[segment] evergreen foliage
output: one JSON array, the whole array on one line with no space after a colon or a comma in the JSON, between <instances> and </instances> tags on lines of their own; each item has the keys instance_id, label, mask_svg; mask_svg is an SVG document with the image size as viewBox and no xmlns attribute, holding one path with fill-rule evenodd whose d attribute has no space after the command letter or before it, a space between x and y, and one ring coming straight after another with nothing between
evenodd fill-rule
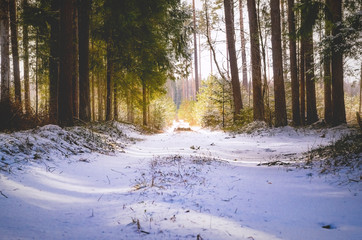
<instances>
[{"instance_id":1,"label":"evergreen foliage","mask_svg":"<svg viewBox=\"0 0 362 240\"><path fill-rule=\"evenodd\" d=\"M195 20L192 5L180 0L135 0L131 1L109 0L67 0L66 9L61 10L65 0L2 0L1 24L5 24L0 35L3 45L1 59L2 67L0 123L2 129L13 129L49 123L65 125L72 125L77 122L117 120L146 125L150 128L159 129L170 124L178 107L178 118L202 126L228 128L246 124L253 120L265 121L270 125L281 126L287 124L283 106L281 118L279 99L285 98L287 119L293 119L293 125L312 124L322 115L328 124L341 124L355 119L355 111L360 111L356 105L361 103L361 90L360 57L362 53L361 31L362 27L361 1L351 0L340 1L300 0L278 1L256 0L240 1L202 0L202 10L195 9ZM278 62L272 59L272 52L276 48L272 43L272 18L270 2L274 10L280 7L281 24L281 56L278 65L285 84L285 93L272 83L280 82L271 69ZM195 82L200 75L197 69L192 69L196 62L201 69L205 63L204 50L210 51L210 67L216 66L218 74L205 77L197 89ZM237 67L241 62L240 42L243 35L238 25L242 13L249 28L248 39L243 39L247 54L243 58L243 69ZM237 77L243 70L250 79L243 77L243 89L239 88ZM20 80L16 69L17 55L24 75ZM239 112L240 102L234 98L241 90L244 109ZM65 23L61 17L64 10L70 18ZM231 62L225 52L235 44L235 49L231 49ZM72 68L71 72L63 72L64 64ZM64 44L67 35L68 44L72 43L72 48ZM190 59L198 50L198 59ZM73 81L64 85L70 75ZM287 19L292 28L286 30ZM74 46L79 46L79 52L74 50ZM15 54L18 42L19 54ZM196 38L202 39L197 46ZM246 73L245 62L249 65Z\"/></svg>"}]
</instances>

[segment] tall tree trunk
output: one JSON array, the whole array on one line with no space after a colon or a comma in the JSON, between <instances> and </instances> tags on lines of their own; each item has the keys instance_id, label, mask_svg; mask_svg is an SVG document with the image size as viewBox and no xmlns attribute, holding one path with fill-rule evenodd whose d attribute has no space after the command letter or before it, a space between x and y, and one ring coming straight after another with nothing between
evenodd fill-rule
<instances>
[{"instance_id":1,"label":"tall tree trunk","mask_svg":"<svg viewBox=\"0 0 362 240\"><path fill-rule=\"evenodd\" d=\"M59 37L59 0L51 0L51 9L53 13L56 13L50 22L50 46L49 69L49 82L50 80L49 87L49 118L51 123L56 123L58 114L58 94L59 72L59 41L58 43Z\"/></svg>"},{"instance_id":2,"label":"tall tree trunk","mask_svg":"<svg viewBox=\"0 0 362 240\"><path fill-rule=\"evenodd\" d=\"M114 120L118 121L118 90L117 85L115 80L113 83L113 99L114 99L113 103L113 107L114 111L113 109L114 115L113 113L114 119Z\"/></svg>"},{"instance_id":3,"label":"tall tree trunk","mask_svg":"<svg viewBox=\"0 0 362 240\"><path fill-rule=\"evenodd\" d=\"M132 91L128 88L127 90L126 88L126 98L127 114L127 122L131 122L131 96L129 95L131 95L130 91Z\"/></svg>"},{"instance_id":4,"label":"tall tree trunk","mask_svg":"<svg viewBox=\"0 0 362 240\"><path fill-rule=\"evenodd\" d=\"M199 89L201 84L202 78L202 66L201 62L202 50L201 45L200 34L198 34L198 50L199 56L198 54L199 65L198 63L199 69Z\"/></svg>"},{"instance_id":5,"label":"tall tree trunk","mask_svg":"<svg viewBox=\"0 0 362 240\"><path fill-rule=\"evenodd\" d=\"M323 62L324 80L324 118L326 123L331 124L333 120L332 98L331 79L331 61L330 56L324 56ZM326 18L325 25L325 35L328 36L331 34L330 27L328 26L332 19L330 19L329 15L330 15L327 11L325 14ZM328 0L327 0L327 4L328 4Z\"/></svg>"},{"instance_id":6,"label":"tall tree trunk","mask_svg":"<svg viewBox=\"0 0 362 240\"><path fill-rule=\"evenodd\" d=\"M98 96L98 121L103 121L103 91L101 78L98 73L97 76L97 80L98 86L97 90Z\"/></svg>"},{"instance_id":7,"label":"tall tree trunk","mask_svg":"<svg viewBox=\"0 0 362 240\"><path fill-rule=\"evenodd\" d=\"M247 70L246 48L246 42L244 30L243 10L243 6L242 1L244 0L239 0L239 6L240 22L240 26L241 42L242 68L242 73L243 78L242 83L245 90L248 91L248 87Z\"/></svg>"},{"instance_id":8,"label":"tall tree trunk","mask_svg":"<svg viewBox=\"0 0 362 240\"><path fill-rule=\"evenodd\" d=\"M10 122L10 109L11 111L10 104L10 70L9 47L9 0L2 0L0 3L0 33L1 55L1 89L0 112L1 117L0 120L0 128L6 128Z\"/></svg>"},{"instance_id":9,"label":"tall tree trunk","mask_svg":"<svg viewBox=\"0 0 362 240\"><path fill-rule=\"evenodd\" d=\"M36 107L35 113L37 118L38 118L39 110L39 76L38 72L39 74L38 68L39 70L39 32L38 28L36 32L35 55L35 92L35 109Z\"/></svg>"},{"instance_id":10,"label":"tall tree trunk","mask_svg":"<svg viewBox=\"0 0 362 240\"><path fill-rule=\"evenodd\" d=\"M211 41L209 41L211 38L211 29L209 19L208 6L208 2L209 1L205 0L204 1L203 5L205 14L206 30L207 43L210 45ZM213 75L213 52L211 48L211 46L209 46L210 50L209 52L210 58L210 74Z\"/></svg>"},{"instance_id":11,"label":"tall tree trunk","mask_svg":"<svg viewBox=\"0 0 362 240\"><path fill-rule=\"evenodd\" d=\"M305 38L302 44L304 44L304 62L306 94L307 106L306 108L307 112L307 124L311 124L319 120L318 119L316 104L315 81L314 70L314 66L313 47L313 43L312 34L308 34Z\"/></svg>"},{"instance_id":12,"label":"tall tree trunk","mask_svg":"<svg viewBox=\"0 0 362 240\"><path fill-rule=\"evenodd\" d=\"M112 98L112 82L113 74L113 55L112 53L113 49L113 45L111 36L110 34L107 44L107 82L106 103L106 121L108 121L112 120L111 110Z\"/></svg>"},{"instance_id":13,"label":"tall tree trunk","mask_svg":"<svg viewBox=\"0 0 362 240\"><path fill-rule=\"evenodd\" d=\"M74 56L73 63L72 79L73 95L73 111L74 117L79 118L79 47L78 43L79 41L78 28L79 30L78 21L78 15L77 0L73 0L74 7L73 12L73 58Z\"/></svg>"},{"instance_id":14,"label":"tall tree trunk","mask_svg":"<svg viewBox=\"0 0 362 240\"><path fill-rule=\"evenodd\" d=\"M96 100L95 93L95 83L94 74L92 74L91 77L91 86L92 84L91 89L91 114L92 118L91 116L92 121L96 121L95 108L95 98Z\"/></svg>"},{"instance_id":15,"label":"tall tree trunk","mask_svg":"<svg viewBox=\"0 0 362 240\"><path fill-rule=\"evenodd\" d=\"M30 100L30 84L29 63L29 42L28 25L25 23L23 23L23 45L24 57L23 61L24 79L24 84L25 110L26 114L30 114L31 113ZM23 10L27 8L28 8L28 1L26 0L22 0L22 8Z\"/></svg>"},{"instance_id":16,"label":"tall tree trunk","mask_svg":"<svg viewBox=\"0 0 362 240\"><path fill-rule=\"evenodd\" d=\"M265 104L269 112L269 92L268 79L270 79L270 75L268 74L268 78L266 73L269 73L269 63L268 51L266 51L267 46L267 38L266 36L264 41L263 39L262 30L260 26L260 16L258 16L258 21L260 41L260 44L262 60L263 64L262 63L263 68L262 75L262 99ZM267 31L265 31L265 35L267 35Z\"/></svg>"},{"instance_id":17,"label":"tall tree trunk","mask_svg":"<svg viewBox=\"0 0 362 240\"><path fill-rule=\"evenodd\" d=\"M332 98L331 78L331 64L330 57L326 56L325 55L323 64L324 78L324 117L325 121L327 124L331 124L333 120Z\"/></svg>"},{"instance_id":18,"label":"tall tree trunk","mask_svg":"<svg viewBox=\"0 0 362 240\"><path fill-rule=\"evenodd\" d=\"M235 37L234 24L233 7L232 0L224 0L225 19L226 25L227 43L228 47L228 51L230 59L231 79L233 95L234 105L234 115L235 113L234 119L240 113L243 106L241 96L240 84L239 80L237 60L235 46Z\"/></svg>"},{"instance_id":19,"label":"tall tree trunk","mask_svg":"<svg viewBox=\"0 0 362 240\"><path fill-rule=\"evenodd\" d=\"M151 97L150 95L150 91L147 91L146 102L147 100L147 121L148 125L152 126L151 127L153 126L151 122L151 110L150 101Z\"/></svg>"},{"instance_id":20,"label":"tall tree trunk","mask_svg":"<svg viewBox=\"0 0 362 240\"><path fill-rule=\"evenodd\" d=\"M272 47L273 67L274 83L275 105L275 126L279 127L280 126L287 126L286 104L285 97L285 92L283 74L282 47L281 49L281 38L280 15L279 0L270 0L271 14L271 19L272 41Z\"/></svg>"},{"instance_id":21,"label":"tall tree trunk","mask_svg":"<svg viewBox=\"0 0 362 240\"><path fill-rule=\"evenodd\" d=\"M146 126L148 125L147 118L147 91L146 84L144 79L141 79L142 83L142 105L143 121L143 125Z\"/></svg>"},{"instance_id":22,"label":"tall tree trunk","mask_svg":"<svg viewBox=\"0 0 362 240\"><path fill-rule=\"evenodd\" d=\"M288 0L288 20L289 40L290 62L291 85L292 91L292 111L293 125L295 126L299 126L300 124L300 118L299 95L299 91L298 72L297 63L296 42L295 25L294 4L294 0Z\"/></svg>"},{"instance_id":23,"label":"tall tree trunk","mask_svg":"<svg viewBox=\"0 0 362 240\"><path fill-rule=\"evenodd\" d=\"M132 92L131 90L130 103L130 111L131 123L134 123L134 97L132 93Z\"/></svg>"},{"instance_id":24,"label":"tall tree trunk","mask_svg":"<svg viewBox=\"0 0 362 240\"><path fill-rule=\"evenodd\" d=\"M303 40L301 40L300 49L300 90L300 107L301 123L304 127L305 123L305 73L304 54L304 47Z\"/></svg>"},{"instance_id":25,"label":"tall tree trunk","mask_svg":"<svg viewBox=\"0 0 362 240\"><path fill-rule=\"evenodd\" d=\"M194 57L195 75L195 92L194 96L196 101L196 95L198 94L199 90L199 84L198 67L198 57L197 46L196 29L196 15L195 4L195 0L193 0L193 20L194 34L193 32L194 40Z\"/></svg>"},{"instance_id":26,"label":"tall tree trunk","mask_svg":"<svg viewBox=\"0 0 362 240\"><path fill-rule=\"evenodd\" d=\"M327 0L327 5L331 11L333 26L332 30L333 40L331 60L332 84L332 98L333 120L333 124L338 125L346 122L346 118L344 96L344 85L343 72L343 54L341 50L339 50L340 46L343 42L342 36L340 36L342 26L338 23L342 20L342 0Z\"/></svg>"},{"instance_id":27,"label":"tall tree trunk","mask_svg":"<svg viewBox=\"0 0 362 240\"><path fill-rule=\"evenodd\" d=\"M283 68L283 77L286 82L288 78L288 75L286 69L288 68L287 63L287 40L286 36L287 28L287 22L285 16L285 1L287 0L280 0L280 10L281 16L280 14L281 20L281 34L282 50Z\"/></svg>"},{"instance_id":28,"label":"tall tree trunk","mask_svg":"<svg viewBox=\"0 0 362 240\"><path fill-rule=\"evenodd\" d=\"M210 48L210 52L209 50L210 54L209 52L210 56L210 74L213 75L213 55L211 47ZM211 37L211 31L210 27L207 27L208 28L207 31L207 38L210 39ZM209 24L207 23L206 22L207 26L209 26ZM208 21L208 19L206 20Z\"/></svg>"},{"instance_id":29,"label":"tall tree trunk","mask_svg":"<svg viewBox=\"0 0 362 240\"><path fill-rule=\"evenodd\" d=\"M21 111L22 111L21 90L20 76L19 61L18 40L17 19L16 0L10 0L9 11L10 9L10 16L11 38L12 51L13 61L14 82L15 88L15 99L16 107Z\"/></svg>"},{"instance_id":30,"label":"tall tree trunk","mask_svg":"<svg viewBox=\"0 0 362 240\"><path fill-rule=\"evenodd\" d=\"M90 97L89 70L89 27L90 17L89 13L90 13L91 4L90 0L80 0L78 15L79 17L79 115L80 119L87 122L91 120Z\"/></svg>"},{"instance_id":31,"label":"tall tree trunk","mask_svg":"<svg viewBox=\"0 0 362 240\"><path fill-rule=\"evenodd\" d=\"M73 55L73 32L72 28L73 24L73 0L62 0L60 6L60 32L59 39L60 47L59 51L60 55L60 67L58 105L58 124L61 126L73 126L73 108L72 89L72 85Z\"/></svg>"},{"instance_id":32,"label":"tall tree trunk","mask_svg":"<svg viewBox=\"0 0 362 240\"><path fill-rule=\"evenodd\" d=\"M262 90L261 67L261 61L260 56L258 28L256 9L255 0L249 0L247 1L249 20L250 42L251 55L252 73L253 99L253 108L254 120L264 121L264 105L262 95Z\"/></svg>"},{"instance_id":33,"label":"tall tree trunk","mask_svg":"<svg viewBox=\"0 0 362 240\"><path fill-rule=\"evenodd\" d=\"M307 124L311 124L319 120L318 119L316 104L315 79L314 70L314 61L313 52L314 54L313 45L313 33L312 31L303 35L302 36L302 41L301 43L304 50L304 62L305 80L306 94L307 106L306 111L307 109ZM302 18L305 18L307 14L305 9L302 9L301 14Z\"/></svg>"}]
</instances>

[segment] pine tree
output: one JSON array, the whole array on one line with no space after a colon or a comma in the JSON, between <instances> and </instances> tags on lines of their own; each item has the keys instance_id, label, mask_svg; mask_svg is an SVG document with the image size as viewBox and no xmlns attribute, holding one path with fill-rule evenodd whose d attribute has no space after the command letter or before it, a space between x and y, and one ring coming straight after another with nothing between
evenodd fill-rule
<instances>
[{"instance_id":1,"label":"pine tree","mask_svg":"<svg viewBox=\"0 0 362 240\"><path fill-rule=\"evenodd\" d=\"M273 65L274 82L275 104L275 126L280 127L278 126L283 126L287 125L286 105L285 96L285 92L283 74L283 64L282 57L281 38L280 15L279 0L270 0L271 14L271 19L272 41Z\"/></svg>"},{"instance_id":2,"label":"pine tree","mask_svg":"<svg viewBox=\"0 0 362 240\"><path fill-rule=\"evenodd\" d=\"M87 122L91 120L90 97L89 71L89 14L91 5L90 0L80 0L78 15L79 17L79 115L80 119ZM93 84L91 88L94 88Z\"/></svg>"},{"instance_id":3,"label":"pine tree","mask_svg":"<svg viewBox=\"0 0 362 240\"><path fill-rule=\"evenodd\" d=\"M112 120L112 97L113 75L114 64L113 61L113 56L112 52L115 50L113 49L112 34L110 33L107 43L107 65L106 84L106 121L108 121Z\"/></svg>"},{"instance_id":4,"label":"pine tree","mask_svg":"<svg viewBox=\"0 0 362 240\"><path fill-rule=\"evenodd\" d=\"M28 27L27 23L24 22L22 27L23 29L23 49L24 53L23 61L24 81L24 94L25 110L26 114L30 114L31 113L30 100L30 84L29 63L29 40ZM22 0L22 6L23 12L27 7L28 9L28 1L26 0Z\"/></svg>"},{"instance_id":5,"label":"pine tree","mask_svg":"<svg viewBox=\"0 0 362 240\"><path fill-rule=\"evenodd\" d=\"M327 0L327 5L331 12L332 17L332 21L334 25L332 29L333 43L332 47L331 62L332 88L332 98L333 120L333 124L338 125L346 122L346 118L344 98L343 75L343 52L339 49L340 45L343 41L341 34L341 26L340 22L342 19L342 0Z\"/></svg>"},{"instance_id":6,"label":"pine tree","mask_svg":"<svg viewBox=\"0 0 362 240\"><path fill-rule=\"evenodd\" d=\"M307 115L307 124L311 124L318 121L318 117L316 105L315 79L314 70L314 60L313 53L314 55L313 40L313 23L310 19L313 5L311 4L311 0L301 0L304 5L301 11L302 25L306 29L302 33L301 39L301 43L304 54L301 56L304 57L304 64L306 95L306 99L307 107L306 105Z\"/></svg>"},{"instance_id":7,"label":"pine tree","mask_svg":"<svg viewBox=\"0 0 362 240\"><path fill-rule=\"evenodd\" d=\"M198 57L197 48L196 31L196 15L195 4L195 0L193 0L193 25L194 29L193 33L194 39L194 54L195 78L195 98L199 91L199 84L198 67Z\"/></svg>"},{"instance_id":8,"label":"pine tree","mask_svg":"<svg viewBox=\"0 0 362 240\"><path fill-rule=\"evenodd\" d=\"M323 61L324 81L324 119L327 124L331 124L333 120L332 98L331 77L331 60L329 54L326 54L326 57L325 55ZM330 30L330 26L329 26L332 19L330 19L330 14L327 10L325 13L325 34L326 36L330 36L331 32Z\"/></svg>"},{"instance_id":9,"label":"pine tree","mask_svg":"<svg viewBox=\"0 0 362 240\"><path fill-rule=\"evenodd\" d=\"M257 19L255 0L247 0L249 20L250 42L252 71L252 75L253 97L253 108L254 120L264 121L264 105L262 95L262 91L261 68L261 64L259 44L259 37Z\"/></svg>"},{"instance_id":10,"label":"pine tree","mask_svg":"<svg viewBox=\"0 0 362 240\"><path fill-rule=\"evenodd\" d=\"M296 39L295 21L294 8L294 0L288 0L288 20L289 40L290 62L291 85L292 91L292 113L293 125L298 126L299 126L301 122L300 118L299 95L299 90L298 73L297 62Z\"/></svg>"},{"instance_id":11,"label":"pine tree","mask_svg":"<svg viewBox=\"0 0 362 240\"><path fill-rule=\"evenodd\" d=\"M247 68L246 49L246 42L244 30L243 10L243 5L242 1L244 0L239 0L239 5L240 23L240 29L241 41L241 45L242 67L242 71L243 77L242 84L246 91L248 91L248 83Z\"/></svg>"},{"instance_id":12,"label":"pine tree","mask_svg":"<svg viewBox=\"0 0 362 240\"><path fill-rule=\"evenodd\" d=\"M227 42L228 50L230 58L231 78L232 88L234 103L234 113L236 118L238 114L240 114L241 110L243 107L241 96L239 77L238 72L238 68L236 55L235 44L235 36L234 23L233 10L232 12L233 5L231 0L224 0L225 20L226 26Z\"/></svg>"},{"instance_id":13,"label":"pine tree","mask_svg":"<svg viewBox=\"0 0 362 240\"><path fill-rule=\"evenodd\" d=\"M10 122L10 109L11 111L10 104L10 70L9 47L9 0L2 0L0 3L0 32L1 54L1 88L0 111L0 116L1 114L0 123L0 128L6 128Z\"/></svg>"},{"instance_id":14,"label":"pine tree","mask_svg":"<svg viewBox=\"0 0 362 240\"><path fill-rule=\"evenodd\" d=\"M17 16L16 1L14 0L10 0L9 5L10 18L11 38L12 53L13 59L13 71L14 75L15 95L15 102L17 109L18 107L21 112L22 110L21 92L20 73L19 60L18 41L18 37L17 20Z\"/></svg>"},{"instance_id":15,"label":"pine tree","mask_svg":"<svg viewBox=\"0 0 362 240\"><path fill-rule=\"evenodd\" d=\"M72 78L73 100L73 113L74 117L78 119L79 117L79 41L78 28L79 30L78 21L78 2L77 0L73 0L73 19L72 23L73 39L73 61Z\"/></svg>"},{"instance_id":16,"label":"pine tree","mask_svg":"<svg viewBox=\"0 0 362 240\"><path fill-rule=\"evenodd\" d=\"M49 68L49 118L51 123L56 123L58 116L58 94L59 72L59 23L60 25L59 18L59 14L60 0L51 0L51 9L54 14L53 18L50 21L50 40L49 45L50 45Z\"/></svg>"},{"instance_id":17,"label":"pine tree","mask_svg":"<svg viewBox=\"0 0 362 240\"><path fill-rule=\"evenodd\" d=\"M74 60L73 51L73 32L72 28L73 22L73 0L61 0L60 3L60 36L59 40L60 48L59 50L60 54L60 71L59 84L58 107L59 110L58 115L58 124L61 126L73 126L73 109L72 86L72 80L73 58Z\"/></svg>"}]
</instances>

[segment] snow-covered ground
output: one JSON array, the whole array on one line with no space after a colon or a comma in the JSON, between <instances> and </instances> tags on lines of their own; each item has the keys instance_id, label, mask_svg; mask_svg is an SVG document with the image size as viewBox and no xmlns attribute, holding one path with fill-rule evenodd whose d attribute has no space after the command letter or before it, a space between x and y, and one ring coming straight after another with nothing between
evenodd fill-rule
<instances>
[{"instance_id":1,"label":"snow-covered ground","mask_svg":"<svg viewBox=\"0 0 362 240\"><path fill-rule=\"evenodd\" d=\"M232 135L218 131L210 131L199 129L192 131L170 131L154 135L143 135L129 125L113 124L106 134L107 128L95 127L94 132L77 127L66 130L51 125L33 130L0 135L0 239L256 239L362 239L362 190L360 182L341 183L335 175L318 175L319 170L280 166L272 167L256 166L261 163L278 160L288 161L309 150L336 140L345 132L345 128L328 130L298 130L288 127L259 132L255 134L238 134Z\"/></svg>"}]
</instances>

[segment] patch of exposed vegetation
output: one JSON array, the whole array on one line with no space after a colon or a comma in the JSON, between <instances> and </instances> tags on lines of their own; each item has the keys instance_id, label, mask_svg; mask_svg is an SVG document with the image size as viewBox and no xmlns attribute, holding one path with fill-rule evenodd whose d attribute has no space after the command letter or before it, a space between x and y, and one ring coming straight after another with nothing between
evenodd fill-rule
<instances>
[{"instance_id":1,"label":"patch of exposed vegetation","mask_svg":"<svg viewBox=\"0 0 362 240\"><path fill-rule=\"evenodd\" d=\"M130 127L116 122L103 122L105 123L90 124L74 127L64 128L54 125L47 125L29 130L16 132L5 134L0 133L0 170L11 173L12 165L16 166L30 161L37 162L44 160L51 160L54 158L68 158L85 153L97 152L103 154L109 154L118 151L122 151L126 143L133 142L137 139L132 138L125 133Z\"/></svg>"},{"instance_id":2,"label":"patch of exposed vegetation","mask_svg":"<svg viewBox=\"0 0 362 240\"><path fill-rule=\"evenodd\" d=\"M336 174L340 174L344 173L348 177L348 181L357 182L362 182L362 132L354 133L345 136L330 145L317 148L312 150L305 154L304 158L306 166L316 166L320 168L320 173L323 174L331 173Z\"/></svg>"}]
</instances>

